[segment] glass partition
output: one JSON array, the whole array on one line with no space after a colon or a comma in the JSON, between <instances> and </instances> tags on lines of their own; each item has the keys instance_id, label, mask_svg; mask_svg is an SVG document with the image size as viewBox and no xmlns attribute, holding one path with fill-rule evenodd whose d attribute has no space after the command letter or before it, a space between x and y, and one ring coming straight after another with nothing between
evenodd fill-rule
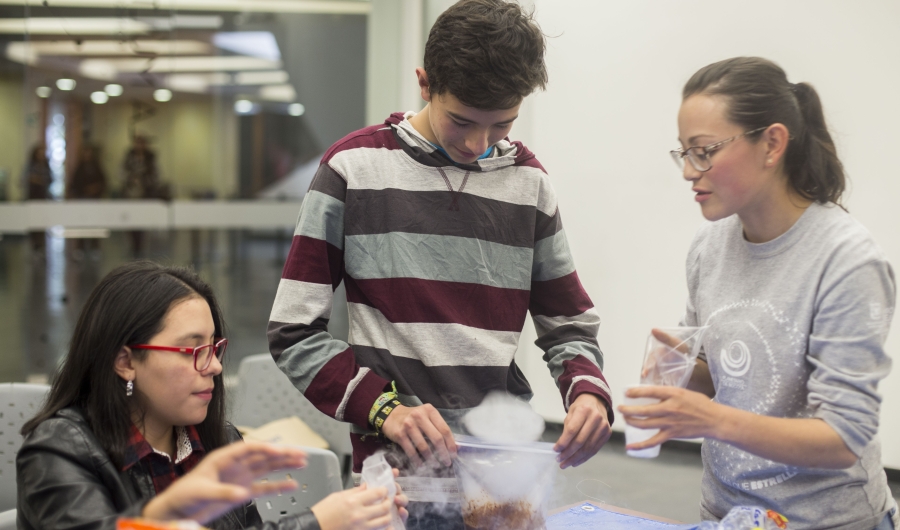
<instances>
[{"instance_id":1,"label":"glass partition","mask_svg":"<svg viewBox=\"0 0 900 530\"><path fill-rule=\"evenodd\" d=\"M233 331L228 355L247 355L267 351L264 331L299 206L324 150L344 135L365 125L367 28L371 3L359 0L0 0L0 235L0 331L13 355L0 356L0 381L45 380L66 350L71 332L85 299L101 276L120 263L137 257L193 266L216 288Z\"/></svg>"}]
</instances>

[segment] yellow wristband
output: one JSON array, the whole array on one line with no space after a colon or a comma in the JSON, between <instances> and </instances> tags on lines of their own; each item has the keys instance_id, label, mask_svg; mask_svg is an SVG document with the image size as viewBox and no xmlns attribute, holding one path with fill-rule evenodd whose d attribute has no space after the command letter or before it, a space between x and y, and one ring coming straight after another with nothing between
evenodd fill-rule
<instances>
[{"instance_id":1,"label":"yellow wristband","mask_svg":"<svg viewBox=\"0 0 900 530\"><path fill-rule=\"evenodd\" d=\"M386 392L379 396L370 411L368 415L368 421L370 425L374 425L375 417L379 410L386 404L392 400L397 398L396 393L392 392Z\"/></svg>"}]
</instances>

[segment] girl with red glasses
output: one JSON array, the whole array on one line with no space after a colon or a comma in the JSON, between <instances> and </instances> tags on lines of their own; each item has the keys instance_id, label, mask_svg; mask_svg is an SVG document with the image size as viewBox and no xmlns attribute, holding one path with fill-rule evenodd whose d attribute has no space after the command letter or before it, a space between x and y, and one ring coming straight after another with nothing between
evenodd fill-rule
<instances>
[{"instance_id":1,"label":"girl with red glasses","mask_svg":"<svg viewBox=\"0 0 900 530\"><path fill-rule=\"evenodd\" d=\"M264 475L279 469L303 467L306 458L302 450L259 443L243 443L236 429L225 421L225 398L221 364L227 345L221 313L210 286L189 270L144 262L124 265L109 273L93 291L78 320L68 353L42 410L23 427L24 443L17 455L18 527L25 529L57 528L114 529L118 518L139 516L159 520L191 519L215 529L273 528L339 530L382 528L389 524L391 503L397 503L405 516L405 495L389 500L384 489L357 488L332 494L308 511L264 526L252 498L297 488L295 481L258 482Z\"/></svg>"}]
</instances>

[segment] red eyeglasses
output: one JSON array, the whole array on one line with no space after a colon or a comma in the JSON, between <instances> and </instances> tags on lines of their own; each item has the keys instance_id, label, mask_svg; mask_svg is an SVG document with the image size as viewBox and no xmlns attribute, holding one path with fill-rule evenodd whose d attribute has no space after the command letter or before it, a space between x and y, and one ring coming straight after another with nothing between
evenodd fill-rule
<instances>
[{"instance_id":1,"label":"red eyeglasses","mask_svg":"<svg viewBox=\"0 0 900 530\"><path fill-rule=\"evenodd\" d=\"M203 345L191 348L187 347L161 346L156 345L136 344L127 345L129 348L143 350L170 351L194 356L194 368L199 372L206 370L209 366L213 357L213 351L215 356L220 362L224 356L228 341L226 338L221 338L213 344Z\"/></svg>"}]
</instances>

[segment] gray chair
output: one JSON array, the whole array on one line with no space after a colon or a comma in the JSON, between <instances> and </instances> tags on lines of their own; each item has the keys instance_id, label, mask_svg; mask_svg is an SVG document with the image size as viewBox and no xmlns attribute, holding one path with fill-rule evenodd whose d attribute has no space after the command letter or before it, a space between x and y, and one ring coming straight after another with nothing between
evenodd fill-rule
<instances>
[{"instance_id":1,"label":"gray chair","mask_svg":"<svg viewBox=\"0 0 900 530\"><path fill-rule=\"evenodd\" d=\"M6 511L0 512L0 530L17 530L16 517L17 513L16 509L12 509Z\"/></svg>"},{"instance_id":2,"label":"gray chair","mask_svg":"<svg viewBox=\"0 0 900 530\"><path fill-rule=\"evenodd\" d=\"M239 365L237 389L232 393L233 398L230 419L237 426L258 427L275 420L291 416L297 416L327 441L331 449L340 460L345 477L349 474L352 451L349 433L349 424L337 421L322 413L311 404L293 385L287 377L277 366L269 353L245 357Z\"/></svg>"},{"instance_id":3,"label":"gray chair","mask_svg":"<svg viewBox=\"0 0 900 530\"><path fill-rule=\"evenodd\" d=\"M297 514L309 508L330 494L342 489L341 469L336 455L331 451L315 448L303 448L308 454L307 466L301 469L281 471L267 476L268 480L280 480L287 478L295 480L299 486L296 490L276 495L261 497L255 500L259 513L264 521L276 521L284 516Z\"/></svg>"},{"instance_id":4,"label":"gray chair","mask_svg":"<svg viewBox=\"0 0 900 530\"><path fill-rule=\"evenodd\" d=\"M19 383L1 383L0 388L0 511L16 508L16 469L15 465L16 455L23 441L20 431L25 422L32 418L38 411L45 398L50 387L46 385Z\"/></svg>"}]
</instances>

